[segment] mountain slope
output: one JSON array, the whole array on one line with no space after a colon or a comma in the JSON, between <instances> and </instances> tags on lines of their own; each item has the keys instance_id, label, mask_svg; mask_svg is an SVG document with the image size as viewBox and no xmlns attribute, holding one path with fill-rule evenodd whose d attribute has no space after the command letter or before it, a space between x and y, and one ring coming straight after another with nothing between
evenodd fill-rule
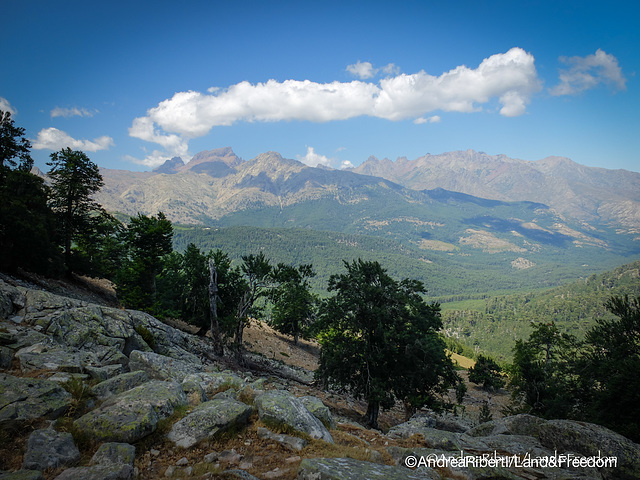
<instances>
[{"instance_id":1,"label":"mountain slope","mask_svg":"<svg viewBox=\"0 0 640 480\"><path fill-rule=\"evenodd\" d=\"M284 159L277 152L267 152L249 161L242 161L229 149L218 149L196 155L188 164L181 166L178 161L171 161L165 170L178 173L145 172L128 175L122 171L102 170L106 187L95 197L107 210L130 215L163 212L175 223L213 227L251 226L265 228L292 228L380 237L398 242L424 259L423 264L434 263L444 268L489 272L483 290L479 290L477 279L466 286L474 292L492 292L506 288L532 288L552 285L561 280L605 270L629 261L629 255L638 255L640 250L633 234L619 224L609 225L560 214L542 202L499 200L439 188L415 190L382 178L353 172L309 167L295 160ZM474 178L464 160L453 155L450 167L459 177L452 187L462 187L464 177ZM498 280L499 275L511 275L525 269L528 281L505 282ZM485 182L475 181L484 193L492 184L488 165L485 173L475 173ZM504 171L519 171L523 161L501 158ZM543 188L550 188L544 173L527 164L528 171L539 179ZM524 190L530 180L522 179L509 191ZM574 175L586 184L591 177L579 172ZM471 153L489 164L494 161L481 154ZM559 169L550 161L539 168ZM384 247L375 254L382 259L387 254ZM495 181L505 183L507 177L494 175ZM573 166L557 162L570 171ZM237 249L242 250L243 241L239 239ZM443 296L457 293L448 289ZM399 160L399 164L414 165Z\"/></svg>"},{"instance_id":2,"label":"mountain slope","mask_svg":"<svg viewBox=\"0 0 640 480\"><path fill-rule=\"evenodd\" d=\"M373 156L352 171L355 172L385 178L412 189L431 189L439 187L480 197L509 201L520 201L525 200L544 203L561 214L581 221L614 224L619 225L629 233L638 233L640 229L640 174L623 170L612 170L582 166L564 157L550 157L534 162L513 159L503 155L490 155L469 150L420 157L414 160L400 158L394 162L387 159L379 160Z\"/></svg>"}]
</instances>

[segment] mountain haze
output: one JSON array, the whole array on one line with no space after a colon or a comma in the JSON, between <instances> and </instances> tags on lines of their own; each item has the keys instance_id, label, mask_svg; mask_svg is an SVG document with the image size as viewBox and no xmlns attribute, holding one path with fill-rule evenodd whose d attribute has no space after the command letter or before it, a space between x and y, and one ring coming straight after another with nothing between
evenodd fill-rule
<instances>
[{"instance_id":1,"label":"mountain haze","mask_svg":"<svg viewBox=\"0 0 640 480\"><path fill-rule=\"evenodd\" d=\"M359 173L384 178L416 190L439 188L465 193L479 197L507 201L530 201L544 203L562 215L579 220L617 225L630 233L638 233L640 225L640 174L624 170L612 170L584 166L563 157L549 157L536 161L527 161L510 158L504 155L491 155L470 150L444 153L439 155L426 155L413 160L402 157L393 162L386 158L381 160L371 157L352 171Z\"/></svg>"}]
</instances>

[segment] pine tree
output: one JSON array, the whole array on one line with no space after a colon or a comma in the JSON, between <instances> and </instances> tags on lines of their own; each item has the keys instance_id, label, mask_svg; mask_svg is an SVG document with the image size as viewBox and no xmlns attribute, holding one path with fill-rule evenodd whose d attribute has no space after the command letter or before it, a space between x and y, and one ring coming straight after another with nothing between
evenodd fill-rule
<instances>
[{"instance_id":1,"label":"pine tree","mask_svg":"<svg viewBox=\"0 0 640 480\"><path fill-rule=\"evenodd\" d=\"M72 270L72 244L80 233L91 228L91 217L102 210L101 206L91 198L103 185L103 180L97 165L90 160L83 152L65 148L50 155L51 161L47 163L51 168L48 174L52 181L50 206L58 218L59 232L64 253L64 263L69 275Z\"/></svg>"}]
</instances>

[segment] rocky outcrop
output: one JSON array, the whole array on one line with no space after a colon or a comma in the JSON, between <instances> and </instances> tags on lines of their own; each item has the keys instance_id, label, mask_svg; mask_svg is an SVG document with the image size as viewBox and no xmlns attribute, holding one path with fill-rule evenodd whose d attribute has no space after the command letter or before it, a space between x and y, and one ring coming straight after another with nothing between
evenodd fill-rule
<instances>
[{"instance_id":1,"label":"rocky outcrop","mask_svg":"<svg viewBox=\"0 0 640 480\"><path fill-rule=\"evenodd\" d=\"M67 465L72 465L79 461L81 457L80 452L74 443L72 435L69 433L58 432L51 429L41 429L33 432L29 437L22 465L23 469L44 471L49 468L56 468Z\"/></svg>"},{"instance_id":2,"label":"rocky outcrop","mask_svg":"<svg viewBox=\"0 0 640 480\"><path fill-rule=\"evenodd\" d=\"M174 424L167 438L179 447L188 448L205 439L213 437L220 432L246 424L253 409L244 403L228 398L217 398L201 404L191 413Z\"/></svg>"},{"instance_id":3,"label":"rocky outcrop","mask_svg":"<svg viewBox=\"0 0 640 480\"><path fill-rule=\"evenodd\" d=\"M170 417L176 407L188 404L185 394L178 383L152 380L123 393L109 398L98 408L79 418L75 423L77 428L102 441L132 443L154 432L160 419Z\"/></svg>"},{"instance_id":4,"label":"rocky outcrop","mask_svg":"<svg viewBox=\"0 0 640 480\"><path fill-rule=\"evenodd\" d=\"M312 396L304 396L299 398L300 400L310 413L320 420L327 429L335 429L337 425L328 407L327 408L318 397Z\"/></svg>"},{"instance_id":5,"label":"rocky outcrop","mask_svg":"<svg viewBox=\"0 0 640 480\"><path fill-rule=\"evenodd\" d=\"M360 461L349 458L318 458L314 459L304 459L301 463L298 472L298 480L367 480L374 479L397 480L410 480L441 479L434 471L434 476L429 477L425 471L415 472L403 467L396 467L378 464L364 461Z\"/></svg>"},{"instance_id":6,"label":"rocky outcrop","mask_svg":"<svg viewBox=\"0 0 640 480\"><path fill-rule=\"evenodd\" d=\"M161 380L173 380L178 382L182 382L186 376L202 371L203 369L200 363L185 361L152 352L136 351L131 352L129 358L129 366L131 370L138 370L146 372L150 378Z\"/></svg>"},{"instance_id":7,"label":"rocky outcrop","mask_svg":"<svg viewBox=\"0 0 640 480\"><path fill-rule=\"evenodd\" d=\"M92 458L89 467L77 467L68 469L57 476L55 480L131 480L134 476L135 447L122 443L104 443L98 449Z\"/></svg>"},{"instance_id":8,"label":"rocky outcrop","mask_svg":"<svg viewBox=\"0 0 640 480\"><path fill-rule=\"evenodd\" d=\"M307 441L301 438L295 437L290 435L282 434L277 434L273 432L266 428L260 427L257 430L258 437L264 439L272 441L277 443L292 451L299 451L303 449L308 443Z\"/></svg>"},{"instance_id":9,"label":"rocky outcrop","mask_svg":"<svg viewBox=\"0 0 640 480\"><path fill-rule=\"evenodd\" d=\"M146 372L142 371L132 371L115 376L99 383L92 388L92 392L98 399L103 400L109 397L120 394L149 381L150 380Z\"/></svg>"},{"instance_id":10,"label":"rocky outcrop","mask_svg":"<svg viewBox=\"0 0 640 480\"><path fill-rule=\"evenodd\" d=\"M21 378L6 374L0 374L0 429L9 425L39 418L56 419L69 409L72 396L56 383L48 380L31 378Z\"/></svg>"},{"instance_id":11,"label":"rocky outcrop","mask_svg":"<svg viewBox=\"0 0 640 480\"><path fill-rule=\"evenodd\" d=\"M291 476L299 464L298 479L443 478L474 479L640 479L640 446L606 428L591 424L564 420L545 420L529 415L510 416L472 427L470 420L446 415L419 415L390 429L386 435L353 424L336 426L335 418L320 398L311 395L305 378L270 363L267 368L272 377L257 378L250 373L226 370L221 365L211 364L207 341L173 329L145 314L113 309L0 283L0 365L13 367L12 374L0 373L0 429L17 430L22 423L55 418L82 407L73 386L91 380L93 397L84 413L72 423L74 431L102 443L88 466L74 466L79 453L70 434L56 431L58 423L31 433L22 460L22 469L12 473L0 472L0 480L43 479L43 470L70 466L57 476L58 480L134 479L135 443L157 431L160 419L183 417L167 427L169 441L186 452L203 450L212 437L231 430L245 437L244 446L256 443L270 452L285 452L281 463L257 474L261 479ZM432 467L415 464L417 458L455 459L496 455L501 458L549 458L566 453L576 458L616 458L616 466L545 466L452 464ZM255 467L266 458L242 450L242 442L239 448L205 454L202 463L231 478L254 478ZM154 449L140 454L142 468L150 469L141 478L194 475L197 463L185 456L173 464L160 463L162 471L154 470L154 459L164 453ZM317 449L342 454L342 446L353 448L364 461L344 458L300 459L308 451L317 454ZM255 408L261 421L281 434L250 422ZM340 428L338 446L325 444L334 441L329 429ZM31 376L42 375L49 378L20 378L18 370ZM253 434L244 435L247 427Z\"/></svg>"},{"instance_id":12,"label":"rocky outcrop","mask_svg":"<svg viewBox=\"0 0 640 480\"><path fill-rule=\"evenodd\" d=\"M331 435L324 425L313 415L307 409L302 402L288 391L280 390L273 390L258 396L255 401L258 411L260 419L268 424L277 425L288 427L296 431L306 434L315 439L321 439L328 442L333 443L333 439Z\"/></svg>"}]
</instances>

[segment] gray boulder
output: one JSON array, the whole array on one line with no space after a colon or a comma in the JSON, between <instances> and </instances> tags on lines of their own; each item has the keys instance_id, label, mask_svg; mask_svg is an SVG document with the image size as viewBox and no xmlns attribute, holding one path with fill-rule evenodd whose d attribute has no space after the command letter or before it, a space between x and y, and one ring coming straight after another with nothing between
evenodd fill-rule
<instances>
[{"instance_id":1,"label":"gray boulder","mask_svg":"<svg viewBox=\"0 0 640 480\"><path fill-rule=\"evenodd\" d=\"M68 410L71 400L71 395L55 382L42 379L22 378L0 373L0 428L13 422L19 422L43 417L51 419L56 419Z\"/></svg>"},{"instance_id":2,"label":"gray boulder","mask_svg":"<svg viewBox=\"0 0 640 480\"><path fill-rule=\"evenodd\" d=\"M199 371L186 376L183 381L183 384L192 385L191 389L197 388L195 385L197 384L206 396L210 397L222 390L229 389L240 390L246 385L245 381L237 375L231 372L211 372Z\"/></svg>"},{"instance_id":3,"label":"gray boulder","mask_svg":"<svg viewBox=\"0 0 640 480\"><path fill-rule=\"evenodd\" d=\"M311 413L323 423L327 429L336 429L336 423L329 409L318 397L312 396L304 396L299 399L309 411Z\"/></svg>"},{"instance_id":4,"label":"gray boulder","mask_svg":"<svg viewBox=\"0 0 640 480\"><path fill-rule=\"evenodd\" d=\"M24 289L20 289L8 284L2 280L0 280L0 319L7 319L16 313L20 309L24 307L26 300L24 292Z\"/></svg>"},{"instance_id":5,"label":"gray boulder","mask_svg":"<svg viewBox=\"0 0 640 480\"><path fill-rule=\"evenodd\" d=\"M574 452L585 457L615 457L617 461L617 467L603 468L599 470L604 479L640 479L640 446L625 437L602 426L588 423L565 420L550 420L541 424L538 437L542 445L549 449L563 453L568 452Z\"/></svg>"},{"instance_id":6,"label":"gray boulder","mask_svg":"<svg viewBox=\"0 0 640 480\"><path fill-rule=\"evenodd\" d=\"M4 473L0 473L0 480L44 480L44 477L41 471L30 470L26 470L22 469L14 472Z\"/></svg>"},{"instance_id":7,"label":"gray boulder","mask_svg":"<svg viewBox=\"0 0 640 480\"><path fill-rule=\"evenodd\" d=\"M145 371L133 371L113 377L98 384L93 387L92 391L96 396L97 398L102 400L115 395L122 393L149 381L149 377Z\"/></svg>"},{"instance_id":8,"label":"gray boulder","mask_svg":"<svg viewBox=\"0 0 640 480\"><path fill-rule=\"evenodd\" d=\"M135 446L125 443L108 442L101 445L91 459L91 465L123 464L133 466L135 459Z\"/></svg>"},{"instance_id":9,"label":"gray boulder","mask_svg":"<svg viewBox=\"0 0 640 480\"><path fill-rule=\"evenodd\" d=\"M202 371L202 366L186 361L176 359L151 352L135 351L131 352L129 358L129 367L131 371L138 370L145 371L150 378L160 380L166 380L170 379L181 383L189 375Z\"/></svg>"},{"instance_id":10,"label":"gray boulder","mask_svg":"<svg viewBox=\"0 0 640 480\"><path fill-rule=\"evenodd\" d=\"M134 478L134 469L131 465L121 464L109 464L107 465L96 465L88 467L76 467L65 470L61 474L56 476L54 480L130 480Z\"/></svg>"},{"instance_id":11,"label":"gray boulder","mask_svg":"<svg viewBox=\"0 0 640 480\"><path fill-rule=\"evenodd\" d=\"M273 441L281 445L290 450L295 451L299 451L303 449L308 443L306 440L296 437L284 434L277 434L264 427L259 427L257 430L257 434L259 438L268 440Z\"/></svg>"},{"instance_id":12,"label":"gray boulder","mask_svg":"<svg viewBox=\"0 0 640 480\"><path fill-rule=\"evenodd\" d=\"M38 370L44 370L59 371L73 373L83 373L85 366L99 366L100 364L96 356L92 352L82 351L68 347L59 346L50 348L41 344L37 344L30 347L26 347L18 351L15 355L20 361L20 367L22 372L28 372Z\"/></svg>"},{"instance_id":13,"label":"gray boulder","mask_svg":"<svg viewBox=\"0 0 640 480\"><path fill-rule=\"evenodd\" d=\"M324 425L314 416L307 409L301 401L289 392L284 390L272 390L260 395L256 397L255 402L258 409L259 418L267 424L281 425L289 427L296 431L304 433L315 439L320 439L328 442L333 443L333 439L331 435Z\"/></svg>"},{"instance_id":14,"label":"gray boulder","mask_svg":"<svg viewBox=\"0 0 640 480\"><path fill-rule=\"evenodd\" d=\"M98 367L85 365L83 370L93 379L102 382L106 380L114 377L121 374L125 373L124 365L117 363L115 364L110 364Z\"/></svg>"},{"instance_id":15,"label":"gray boulder","mask_svg":"<svg viewBox=\"0 0 640 480\"><path fill-rule=\"evenodd\" d=\"M483 450L488 448L480 438L475 438L463 433L459 433L436 429L427 425L435 425L436 421L432 417L416 416L406 422L398 425L390 429L386 436L395 439L403 439L408 438L414 435L421 435L424 439L424 445L429 448L447 451L459 451L464 449Z\"/></svg>"},{"instance_id":16,"label":"gray boulder","mask_svg":"<svg viewBox=\"0 0 640 480\"><path fill-rule=\"evenodd\" d=\"M43 471L49 467L57 468L62 466L71 465L79 461L81 457L79 450L74 443L72 435L69 433L58 432L50 429L42 429L32 432L28 439L22 466L23 469Z\"/></svg>"},{"instance_id":17,"label":"gray boulder","mask_svg":"<svg viewBox=\"0 0 640 480\"><path fill-rule=\"evenodd\" d=\"M125 443L104 443L98 449L92 458L89 467L79 467L71 468L66 470L56 477L56 480L131 480L134 476L135 447Z\"/></svg>"},{"instance_id":18,"label":"gray boulder","mask_svg":"<svg viewBox=\"0 0 640 480\"><path fill-rule=\"evenodd\" d=\"M213 437L220 432L235 426L246 424L253 408L243 403L229 398L218 398L201 404L191 413L174 424L167 438L179 447L188 448L205 439Z\"/></svg>"},{"instance_id":19,"label":"gray boulder","mask_svg":"<svg viewBox=\"0 0 640 480\"><path fill-rule=\"evenodd\" d=\"M537 437L539 436L540 426L546 421L538 417L527 414L519 414L483 423L467 431L467 434L475 437L501 434L522 435Z\"/></svg>"},{"instance_id":20,"label":"gray boulder","mask_svg":"<svg viewBox=\"0 0 640 480\"><path fill-rule=\"evenodd\" d=\"M11 348L0 345L0 369L10 369L14 356L14 352Z\"/></svg>"},{"instance_id":21,"label":"gray boulder","mask_svg":"<svg viewBox=\"0 0 640 480\"><path fill-rule=\"evenodd\" d=\"M302 460L298 470L298 480L369 480L374 479L397 480L424 480L427 478L439 479L441 477L437 476L427 477L424 472L415 472L406 468L390 466L347 458L315 458Z\"/></svg>"},{"instance_id":22,"label":"gray boulder","mask_svg":"<svg viewBox=\"0 0 640 480\"><path fill-rule=\"evenodd\" d=\"M132 443L155 431L159 419L166 418L172 415L176 407L186 405L187 399L179 384L172 382L165 382L154 380L109 398L98 408L82 416L75 423L76 427L102 441Z\"/></svg>"}]
</instances>

